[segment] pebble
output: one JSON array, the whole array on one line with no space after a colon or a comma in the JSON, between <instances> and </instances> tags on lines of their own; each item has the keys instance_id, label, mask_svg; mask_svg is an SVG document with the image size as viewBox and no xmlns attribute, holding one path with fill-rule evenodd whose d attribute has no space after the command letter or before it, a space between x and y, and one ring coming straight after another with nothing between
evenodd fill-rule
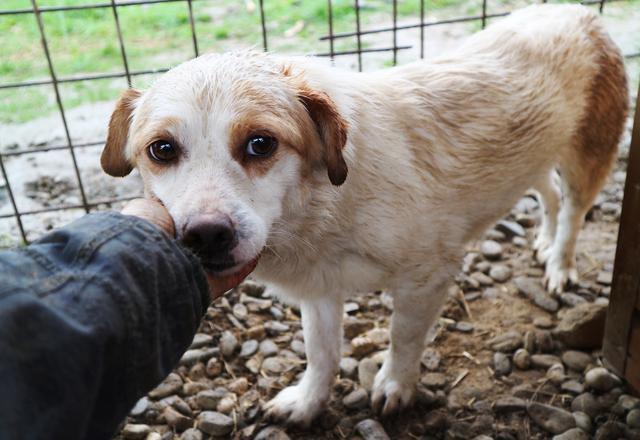
<instances>
[{"instance_id":1,"label":"pebble","mask_svg":"<svg viewBox=\"0 0 640 440\"><path fill-rule=\"evenodd\" d=\"M363 440L391 440L387 434L381 424L375 420L371 419L365 419L358 423L355 427L356 431L359 433Z\"/></svg>"},{"instance_id":2,"label":"pebble","mask_svg":"<svg viewBox=\"0 0 640 440\"><path fill-rule=\"evenodd\" d=\"M622 394L619 398L617 403L626 411L636 408L640 408L640 398L636 397L626 394Z\"/></svg>"},{"instance_id":3,"label":"pebble","mask_svg":"<svg viewBox=\"0 0 640 440\"><path fill-rule=\"evenodd\" d=\"M500 242L505 241L506 241L506 234L502 232L495 229L490 229L485 233L484 238L488 240L492 240Z\"/></svg>"},{"instance_id":4,"label":"pebble","mask_svg":"<svg viewBox=\"0 0 640 440\"><path fill-rule=\"evenodd\" d=\"M427 370L432 371L437 370L439 366L441 361L441 357L440 353L436 349L429 347L424 351L420 362L424 365Z\"/></svg>"},{"instance_id":5,"label":"pebble","mask_svg":"<svg viewBox=\"0 0 640 440\"><path fill-rule=\"evenodd\" d=\"M246 320L246 319L248 315L248 310L246 306L241 303L237 303L233 306L232 311L233 315L239 320L242 321Z\"/></svg>"},{"instance_id":6,"label":"pebble","mask_svg":"<svg viewBox=\"0 0 640 440\"><path fill-rule=\"evenodd\" d=\"M577 372L583 372L586 368L592 361L591 355L580 351L568 350L562 354L562 360L565 365L570 369Z\"/></svg>"},{"instance_id":7,"label":"pebble","mask_svg":"<svg viewBox=\"0 0 640 440\"><path fill-rule=\"evenodd\" d=\"M540 282L533 278L521 276L514 279L514 282L520 293L531 300L537 306L549 312L555 313L559 307L558 301L549 295L544 289Z\"/></svg>"},{"instance_id":8,"label":"pebble","mask_svg":"<svg viewBox=\"0 0 640 440\"><path fill-rule=\"evenodd\" d=\"M206 368L205 370L207 375L210 377L218 377L220 374L222 370L222 364L216 358L212 358L207 361Z\"/></svg>"},{"instance_id":9,"label":"pebble","mask_svg":"<svg viewBox=\"0 0 640 440\"><path fill-rule=\"evenodd\" d=\"M259 324L261 325L256 325L251 327L247 329L246 333L246 337L253 339L260 340L264 339L266 335L266 331L263 325Z\"/></svg>"},{"instance_id":10,"label":"pebble","mask_svg":"<svg viewBox=\"0 0 640 440\"><path fill-rule=\"evenodd\" d=\"M591 418L585 412L578 411L573 412L573 416L576 422L576 426L589 434L592 430L592 425Z\"/></svg>"},{"instance_id":11,"label":"pebble","mask_svg":"<svg viewBox=\"0 0 640 440\"><path fill-rule=\"evenodd\" d=\"M340 373L341 377L348 378L354 378L356 374L358 367L358 362L355 358L349 357L345 357L341 359L339 367L340 369Z\"/></svg>"},{"instance_id":12,"label":"pebble","mask_svg":"<svg viewBox=\"0 0 640 440\"><path fill-rule=\"evenodd\" d=\"M195 364L198 362L205 362L212 357L219 353L219 348L215 347L205 348L193 349L187 350L183 355L180 360L180 364L183 365L190 366Z\"/></svg>"},{"instance_id":13,"label":"pebble","mask_svg":"<svg viewBox=\"0 0 640 440\"><path fill-rule=\"evenodd\" d=\"M122 430L122 434L125 439L137 440L145 438L150 432L150 426L143 424L126 424Z\"/></svg>"},{"instance_id":14,"label":"pebble","mask_svg":"<svg viewBox=\"0 0 640 440\"><path fill-rule=\"evenodd\" d=\"M556 385L560 385L564 381L565 377L565 369L563 363L554 363L547 371L546 376L552 383Z\"/></svg>"},{"instance_id":15,"label":"pebble","mask_svg":"<svg viewBox=\"0 0 640 440\"><path fill-rule=\"evenodd\" d=\"M198 417L198 428L206 434L214 436L223 436L229 434L233 429L233 419L221 413L212 411L203 411Z\"/></svg>"},{"instance_id":16,"label":"pebble","mask_svg":"<svg viewBox=\"0 0 640 440\"><path fill-rule=\"evenodd\" d=\"M578 395L583 393L584 391L584 385L577 381L572 379L567 381L563 382L561 386L561 390L567 392L571 394Z\"/></svg>"},{"instance_id":17,"label":"pebble","mask_svg":"<svg viewBox=\"0 0 640 440\"><path fill-rule=\"evenodd\" d=\"M198 407L205 410L214 410L217 406L219 402L222 398L228 394L228 390L222 387L219 387L212 390L204 390L197 393L195 401Z\"/></svg>"},{"instance_id":18,"label":"pebble","mask_svg":"<svg viewBox=\"0 0 640 440\"><path fill-rule=\"evenodd\" d=\"M202 346L210 345L213 341L213 337L210 335L203 333L196 333L193 340L191 345L190 348L194 349L204 347Z\"/></svg>"},{"instance_id":19,"label":"pebble","mask_svg":"<svg viewBox=\"0 0 640 440\"><path fill-rule=\"evenodd\" d=\"M474 326L471 323L463 321L457 321L455 325L455 330L464 333L470 333L474 330Z\"/></svg>"},{"instance_id":20,"label":"pebble","mask_svg":"<svg viewBox=\"0 0 640 440\"><path fill-rule=\"evenodd\" d=\"M448 382L446 376L442 373L433 372L429 372L422 376L421 383L428 388L433 389L442 389L446 387Z\"/></svg>"},{"instance_id":21,"label":"pebble","mask_svg":"<svg viewBox=\"0 0 640 440\"><path fill-rule=\"evenodd\" d=\"M493 279L487 275L481 272L474 272L469 276L473 279L478 282L479 286L485 287L493 285Z\"/></svg>"},{"instance_id":22,"label":"pebble","mask_svg":"<svg viewBox=\"0 0 640 440\"><path fill-rule=\"evenodd\" d=\"M489 272L489 276L496 282L503 283L510 279L512 275L512 271L510 267L502 264L492 265L492 266Z\"/></svg>"},{"instance_id":23,"label":"pebble","mask_svg":"<svg viewBox=\"0 0 640 440\"><path fill-rule=\"evenodd\" d=\"M548 354L535 354L531 356L531 365L535 368L549 369L552 365L561 363L561 359L557 356Z\"/></svg>"},{"instance_id":24,"label":"pebble","mask_svg":"<svg viewBox=\"0 0 640 440\"><path fill-rule=\"evenodd\" d=\"M344 320L344 324L343 326L344 332L344 336L348 339L352 339L360 335L373 328L374 328L374 322L370 320L360 319L349 317Z\"/></svg>"},{"instance_id":25,"label":"pebble","mask_svg":"<svg viewBox=\"0 0 640 440\"><path fill-rule=\"evenodd\" d=\"M269 339L264 339L266 340L261 341L259 345L259 352L266 358L273 356L278 353L279 349L277 345L273 340Z\"/></svg>"},{"instance_id":26,"label":"pebble","mask_svg":"<svg viewBox=\"0 0 640 440\"><path fill-rule=\"evenodd\" d=\"M586 303L588 301L581 296L574 293L569 292L565 292L560 295L560 301L565 305L569 307L574 307L580 304Z\"/></svg>"},{"instance_id":27,"label":"pebble","mask_svg":"<svg viewBox=\"0 0 640 440\"><path fill-rule=\"evenodd\" d=\"M174 373L170 373L164 381L157 387L148 393L149 398L153 400L158 400L171 395L178 393L182 388L183 383L181 378L178 374Z\"/></svg>"},{"instance_id":28,"label":"pebble","mask_svg":"<svg viewBox=\"0 0 640 440\"><path fill-rule=\"evenodd\" d=\"M531 362L530 356L529 352L525 349L518 349L514 354L513 358L513 362L516 367L521 370L526 370L530 368Z\"/></svg>"},{"instance_id":29,"label":"pebble","mask_svg":"<svg viewBox=\"0 0 640 440\"><path fill-rule=\"evenodd\" d=\"M532 331L527 331L524 336L523 341L523 348L530 353L535 353L536 347L536 336L534 332Z\"/></svg>"},{"instance_id":30,"label":"pebble","mask_svg":"<svg viewBox=\"0 0 640 440\"><path fill-rule=\"evenodd\" d=\"M162 413L167 425L174 429L176 431L181 432L193 426L193 420L189 417L182 414L170 406L167 406Z\"/></svg>"},{"instance_id":31,"label":"pebble","mask_svg":"<svg viewBox=\"0 0 640 440\"><path fill-rule=\"evenodd\" d=\"M358 388L350 393L344 397L343 401L343 405L349 409L360 409L368 406L369 399L368 394L366 390L362 388Z\"/></svg>"},{"instance_id":32,"label":"pebble","mask_svg":"<svg viewBox=\"0 0 640 440\"><path fill-rule=\"evenodd\" d=\"M598 428L594 437L595 440L604 440L623 439L627 438L626 433L625 425L622 423L614 421L608 421Z\"/></svg>"},{"instance_id":33,"label":"pebble","mask_svg":"<svg viewBox=\"0 0 640 440\"><path fill-rule=\"evenodd\" d=\"M257 340L253 339L249 339L242 344L239 356L243 358L248 358L254 355L257 351L259 346L259 342Z\"/></svg>"},{"instance_id":34,"label":"pebble","mask_svg":"<svg viewBox=\"0 0 640 440\"><path fill-rule=\"evenodd\" d=\"M377 346L375 342L370 338L366 336L359 336L351 339L352 355L357 358L361 358L371 353L376 350Z\"/></svg>"},{"instance_id":35,"label":"pebble","mask_svg":"<svg viewBox=\"0 0 640 440\"><path fill-rule=\"evenodd\" d=\"M285 359L280 357L271 357L264 359L261 366L261 370L267 373L274 374L279 374L283 372L288 369L288 365Z\"/></svg>"},{"instance_id":36,"label":"pebble","mask_svg":"<svg viewBox=\"0 0 640 440\"><path fill-rule=\"evenodd\" d=\"M302 358L306 357L305 346L304 342L298 339L294 339L291 343L290 347L292 351Z\"/></svg>"},{"instance_id":37,"label":"pebble","mask_svg":"<svg viewBox=\"0 0 640 440\"><path fill-rule=\"evenodd\" d=\"M447 428L450 423L446 413L441 410L437 410L435 411L430 411L425 417L424 421L424 425L426 432L439 432Z\"/></svg>"},{"instance_id":38,"label":"pebble","mask_svg":"<svg viewBox=\"0 0 640 440\"><path fill-rule=\"evenodd\" d=\"M267 426L258 433L252 440L289 440L290 438L284 431L279 428L275 426Z\"/></svg>"},{"instance_id":39,"label":"pebble","mask_svg":"<svg viewBox=\"0 0 640 440\"><path fill-rule=\"evenodd\" d=\"M290 331L290 326L286 324L282 323L278 321L270 321L264 324L267 334L274 336Z\"/></svg>"},{"instance_id":40,"label":"pebble","mask_svg":"<svg viewBox=\"0 0 640 440\"><path fill-rule=\"evenodd\" d=\"M149 433L145 439L146 440L163 440L163 437L158 433L153 431Z\"/></svg>"},{"instance_id":41,"label":"pebble","mask_svg":"<svg viewBox=\"0 0 640 440\"><path fill-rule=\"evenodd\" d=\"M488 343L493 350L498 351L505 353L510 353L519 348L523 346L523 339L522 334L514 330L501 334L489 340Z\"/></svg>"},{"instance_id":42,"label":"pebble","mask_svg":"<svg viewBox=\"0 0 640 440\"><path fill-rule=\"evenodd\" d=\"M586 373L585 378L585 385L589 388L596 390L596 391L605 392L610 390L621 383L620 380L606 369L602 367L598 367L590 370Z\"/></svg>"},{"instance_id":43,"label":"pebble","mask_svg":"<svg viewBox=\"0 0 640 440\"><path fill-rule=\"evenodd\" d=\"M522 237L526 237L526 232L522 225L516 222L505 220L501 220L495 225L495 229L503 233L508 237L511 238L515 236Z\"/></svg>"},{"instance_id":44,"label":"pebble","mask_svg":"<svg viewBox=\"0 0 640 440\"><path fill-rule=\"evenodd\" d=\"M196 428L190 428L185 431L184 431L180 437L180 440L202 440L203 436L202 437L202 432Z\"/></svg>"},{"instance_id":45,"label":"pebble","mask_svg":"<svg viewBox=\"0 0 640 440\"><path fill-rule=\"evenodd\" d=\"M559 435L554 436L551 440L589 440L589 436L581 429L576 427L569 430Z\"/></svg>"},{"instance_id":46,"label":"pebble","mask_svg":"<svg viewBox=\"0 0 640 440\"><path fill-rule=\"evenodd\" d=\"M375 376L379 369L378 364L370 358L366 358L359 362L358 369L358 379L361 386L367 391L371 391L373 384Z\"/></svg>"},{"instance_id":47,"label":"pebble","mask_svg":"<svg viewBox=\"0 0 640 440\"><path fill-rule=\"evenodd\" d=\"M227 386L228 390L238 395L243 395L247 391L249 387L249 383L246 377L240 377L230 382Z\"/></svg>"},{"instance_id":48,"label":"pebble","mask_svg":"<svg viewBox=\"0 0 640 440\"><path fill-rule=\"evenodd\" d=\"M493 358L493 364L496 378L497 377L505 376L511 373L511 363L507 355L503 353L499 352L495 352Z\"/></svg>"},{"instance_id":49,"label":"pebble","mask_svg":"<svg viewBox=\"0 0 640 440\"><path fill-rule=\"evenodd\" d=\"M265 290L265 286L250 280L244 280L242 284L238 287L240 291L245 294L253 297L260 298Z\"/></svg>"},{"instance_id":50,"label":"pebble","mask_svg":"<svg viewBox=\"0 0 640 440\"><path fill-rule=\"evenodd\" d=\"M501 245L497 242L492 240L487 240L482 242L480 249L481 254L486 258L490 260L498 260L502 255L503 250Z\"/></svg>"},{"instance_id":51,"label":"pebble","mask_svg":"<svg viewBox=\"0 0 640 440\"><path fill-rule=\"evenodd\" d=\"M535 338L535 344L539 352L544 353L548 353L554 351L555 347L554 345L554 341L550 332L546 330L539 330L534 332Z\"/></svg>"},{"instance_id":52,"label":"pebble","mask_svg":"<svg viewBox=\"0 0 640 440\"><path fill-rule=\"evenodd\" d=\"M146 411L149 406L149 399L145 396L138 400L130 412L131 417L137 417L142 415Z\"/></svg>"},{"instance_id":53,"label":"pebble","mask_svg":"<svg viewBox=\"0 0 640 440\"><path fill-rule=\"evenodd\" d=\"M535 318L533 322L534 326L535 326L541 329L549 329L553 327L553 323L551 319L548 317L544 316L540 316Z\"/></svg>"},{"instance_id":54,"label":"pebble","mask_svg":"<svg viewBox=\"0 0 640 440\"><path fill-rule=\"evenodd\" d=\"M231 394L231 393L221 399L216 408L216 411L226 415L230 414L235 407L237 403L237 398L235 394Z\"/></svg>"},{"instance_id":55,"label":"pebble","mask_svg":"<svg viewBox=\"0 0 640 440\"><path fill-rule=\"evenodd\" d=\"M609 271L600 271L597 276L596 282L600 284L608 286L611 285L612 281L613 273Z\"/></svg>"},{"instance_id":56,"label":"pebble","mask_svg":"<svg viewBox=\"0 0 640 440\"><path fill-rule=\"evenodd\" d=\"M551 433L556 434L560 434L565 432L570 429L574 428L576 425L575 419L571 413L563 409L553 406L534 402L527 405L527 412L531 419L542 428Z\"/></svg>"},{"instance_id":57,"label":"pebble","mask_svg":"<svg viewBox=\"0 0 640 440\"><path fill-rule=\"evenodd\" d=\"M627 415L626 420L627 425L634 429L640 429L640 409L631 409Z\"/></svg>"},{"instance_id":58,"label":"pebble","mask_svg":"<svg viewBox=\"0 0 640 440\"><path fill-rule=\"evenodd\" d=\"M234 334L227 330L222 335L219 342L219 346L220 352L224 358L230 358L238 346L238 341Z\"/></svg>"},{"instance_id":59,"label":"pebble","mask_svg":"<svg viewBox=\"0 0 640 440\"><path fill-rule=\"evenodd\" d=\"M593 418L600 414L601 410L601 406L600 405L592 394L588 393L582 393L573 400L571 404L571 408L574 413L578 411L586 414L590 417Z\"/></svg>"},{"instance_id":60,"label":"pebble","mask_svg":"<svg viewBox=\"0 0 640 440\"><path fill-rule=\"evenodd\" d=\"M604 328L606 316L606 306L589 303L585 303L568 310L563 315L554 331L554 335L561 341L571 348L585 349L601 348L604 334Z\"/></svg>"},{"instance_id":61,"label":"pebble","mask_svg":"<svg viewBox=\"0 0 640 440\"><path fill-rule=\"evenodd\" d=\"M521 411L525 410L527 405L526 401L520 398L515 397L511 396L506 396L497 399L494 404L494 408L496 412L506 412Z\"/></svg>"}]
</instances>

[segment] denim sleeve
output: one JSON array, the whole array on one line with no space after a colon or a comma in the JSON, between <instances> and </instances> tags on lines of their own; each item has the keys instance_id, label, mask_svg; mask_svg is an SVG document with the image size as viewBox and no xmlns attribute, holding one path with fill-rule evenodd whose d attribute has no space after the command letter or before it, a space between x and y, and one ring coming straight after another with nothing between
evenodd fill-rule
<instances>
[{"instance_id":1,"label":"denim sleeve","mask_svg":"<svg viewBox=\"0 0 640 440\"><path fill-rule=\"evenodd\" d=\"M154 226L143 220L114 213L98 213L88 215L24 248L0 252L0 439L109 439L138 398L160 382L175 365L190 343L209 302L206 278L195 257Z\"/></svg>"}]
</instances>

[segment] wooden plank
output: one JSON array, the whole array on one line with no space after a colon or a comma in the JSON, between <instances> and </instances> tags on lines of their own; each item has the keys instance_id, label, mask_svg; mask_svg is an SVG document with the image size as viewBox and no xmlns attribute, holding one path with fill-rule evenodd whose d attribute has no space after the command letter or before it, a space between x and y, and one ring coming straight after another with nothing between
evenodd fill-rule
<instances>
[{"instance_id":1,"label":"wooden plank","mask_svg":"<svg viewBox=\"0 0 640 440\"><path fill-rule=\"evenodd\" d=\"M627 169L627 173L615 261L610 302L605 329L603 352L608 365L619 373L626 371L625 366L627 354L627 346L632 317L640 288L640 89L636 102L636 108Z\"/></svg>"},{"instance_id":2,"label":"wooden plank","mask_svg":"<svg viewBox=\"0 0 640 440\"><path fill-rule=\"evenodd\" d=\"M636 357L629 357L624 375L628 383L635 392L635 394L640 394L640 358Z\"/></svg>"},{"instance_id":3,"label":"wooden plank","mask_svg":"<svg viewBox=\"0 0 640 440\"><path fill-rule=\"evenodd\" d=\"M640 361L640 315L636 314L633 319L631 327L628 345L628 356L632 357Z\"/></svg>"}]
</instances>

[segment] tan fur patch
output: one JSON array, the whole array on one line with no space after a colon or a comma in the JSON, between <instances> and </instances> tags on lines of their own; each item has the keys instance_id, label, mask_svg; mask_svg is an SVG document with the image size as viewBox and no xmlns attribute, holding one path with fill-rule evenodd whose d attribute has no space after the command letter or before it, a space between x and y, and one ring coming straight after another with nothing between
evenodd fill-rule
<instances>
[{"instance_id":1,"label":"tan fur patch","mask_svg":"<svg viewBox=\"0 0 640 440\"><path fill-rule=\"evenodd\" d=\"M127 175L132 171L132 166L126 159L124 155L124 151L127 141L129 129L130 117L133 110L132 105L133 101L141 96L141 92L134 89L129 89L123 92L110 119L107 141L101 156L101 165L104 171L109 174L116 177L122 177Z\"/></svg>"}]
</instances>

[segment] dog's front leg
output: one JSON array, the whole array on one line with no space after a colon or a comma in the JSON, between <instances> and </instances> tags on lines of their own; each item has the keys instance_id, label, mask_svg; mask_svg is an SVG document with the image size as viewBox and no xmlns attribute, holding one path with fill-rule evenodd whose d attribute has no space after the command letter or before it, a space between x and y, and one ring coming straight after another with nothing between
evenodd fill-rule
<instances>
[{"instance_id":1,"label":"dog's front leg","mask_svg":"<svg viewBox=\"0 0 640 440\"><path fill-rule=\"evenodd\" d=\"M427 280L408 280L392 291L394 308L391 326L391 343L388 355L382 367L375 377L372 393L372 407L386 416L407 406L412 402L416 385L420 374L420 360L424 347L424 343L427 332L440 314L455 265L440 269L431 274Z\"/></svg>"},{"instance_id":2,"label":"dog's front leg","mask_svg":"<svg viewBox=\"0 0 640 440\"><path fill-rule=\"evenodd\" d=\"M313 299L303 300L300 306L307 361L307 368L302 379L297 385L288 387L283 390L266 405L267 416L291 424L308 426L312 421L324 408L330 397L332 386L339 368L340 352L340 346L342 338L342 326L343 302L341 298L329 295Z\"/></svg>"}]
</instances>

